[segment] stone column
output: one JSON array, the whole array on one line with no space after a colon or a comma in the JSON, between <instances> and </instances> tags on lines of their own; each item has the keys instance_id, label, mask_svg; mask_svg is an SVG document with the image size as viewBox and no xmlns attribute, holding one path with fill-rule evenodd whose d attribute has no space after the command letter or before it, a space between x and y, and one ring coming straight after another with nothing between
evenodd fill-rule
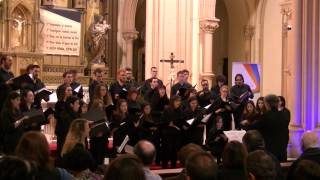
<instances>
[{"instance_id":1,"label":"stone column","mask_svg":"<svg viewBox=\"0 0 320 180\"><path fill-rule=\"evenodd\" d=\"M255 33L255 27L251 25L246 25L244 28L245 47L245 58L246 62L250 63L252 60L251 56L252 48L252 39Z\"/></svg>"},{"instance_id":2,"label":"stone column","mask_svg":"<svg viewBox=\"0 0 320 180\"><path fill-rule=\"evenodd\" d=\"M207 79L208 80L210 85L212 85L212 81L214 76L212 63L213 59L213 35L215 31L219 26L218 24L219 20L217 19L212 19L208 20L209 19L200 21L200 26L202 38L203 45L202 50L202 60L203 60L202 64L203 66L201 76L203 79Z\"/></svg>"},{"instance_id":3,"label":"stone column","mask_svg":"<svg viewBox=\"0 0 320 180\"><path fill-rule=\"evenodd\" d=\"M125 54L126 58L126 63L122 62L122 66L128 67L132 68L133 60L132 61L133 55L133 44L134 40L138 38L138 32L136 31L131 31L127 32L123 32L123 37L126 43L126 50Z\"/></svg>"}]
</instances>

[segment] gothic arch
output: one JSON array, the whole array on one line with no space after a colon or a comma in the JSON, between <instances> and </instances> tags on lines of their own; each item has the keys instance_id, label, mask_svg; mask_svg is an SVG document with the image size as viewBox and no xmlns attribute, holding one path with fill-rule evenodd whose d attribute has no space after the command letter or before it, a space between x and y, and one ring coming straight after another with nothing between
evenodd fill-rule
<instances>
[{"instance_id":1,"label":"gothic arch","mask_svg":"<svg viewBox=\"0 0 320 180\"><path fill-rule=\"evenodd\" d=\"M137 6L139 0L125 0L124 4L123 15L123 22L122 26L123 32L127 32L136 31L135 25L135 21Z\"/></svg>"}]
</instances>

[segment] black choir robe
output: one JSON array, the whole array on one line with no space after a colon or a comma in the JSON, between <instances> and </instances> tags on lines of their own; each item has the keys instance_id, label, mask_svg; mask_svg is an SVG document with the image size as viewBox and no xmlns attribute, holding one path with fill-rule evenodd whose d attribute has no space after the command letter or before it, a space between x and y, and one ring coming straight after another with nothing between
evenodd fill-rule
<instances>
[{"instance_id":1,"label":"black choir robe","mask_svg":"<svg viewBox=\"0 0 320 180\"><path fill-rule=\"evenodd\" d=\"M183 130L184 128L183 139L184 137L183 143L186 144L193 143L197 144L201 146L203 142L203 133L205 124L201 123L202 117L203 119L204 109L200 107L198 107L193 111L189 108L184 111L183 114L183 120L185 121L183 126L184 126ZM191 118L195 118L194 122L191 125L186 122L188 120L193 119Z\"/></svg>"},{"instance_id":2,"label":"black choir robe","mask_svg":"<svg viewBox=\"0 0 320 180\"><path fill-rule=\"evenodd\" d=\"M14 78L14 74L10 71L6 70L2 68L0 68L0 99L0 110L1 110L3 106L6 99L10 93L14 88L10 85L7 85L6 82L11 79Z\"/></svg>"}]
</instances>

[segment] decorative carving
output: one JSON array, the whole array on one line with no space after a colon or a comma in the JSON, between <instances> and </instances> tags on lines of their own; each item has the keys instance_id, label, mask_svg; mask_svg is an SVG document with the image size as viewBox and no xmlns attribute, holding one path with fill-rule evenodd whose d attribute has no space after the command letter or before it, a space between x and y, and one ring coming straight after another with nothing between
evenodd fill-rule
<instances>
[{"instance_id":1,"label":"decorative carving","mask_svg":"<svg viewBox=\"0 0 320 180\"><path fill-rule=\"evenodd\" d=\"M255 27L251 25L246 25L244 28L244 36L246 40L251 40L253 37L255 33Z\"/></svg>"},{"instance_id":2,"label":"decorative carving","mask_svg":"<svg viewBox=\"0 0 320 180\"><path fill-rule=\"evenodd\" d=\"M132 41L138 38L138 36L139 32L135 31L130 31L128 32L123 32L123 37L125 41Z\"/></svg>"},{"instance_id":3,"label":"decorative carving","mask_svg":"<svg viewBox=\"0 0 320 180\"><path fill-rule=\"evenodd\" d=\"M218 20L202 20L204 21L200 21L200 29L206 33L214 33L219 26L218 22L220 21Z\"/></svg>"},{"instance_id":4,"label":"decorative carving","mask_svg":"<svg viewBox=\"0 0 320 180\"><path fill-rule=\"evenodd\" d=\"M291 21L292 15L292 9L291 5L292 5L290 1L287 1L281 4L282 23L282 27L284 35L286 35L289 30L291 30L292 27L291 26L289 23L290 19Z\"/></svg>"},{"instance_id":5,"label":"decorative carving","mask_svg":"<svg viewBox=\"0 0 320 180\"><path fill-rule=\"evenodd\" d=\"M87 0L73 0L73 8L80 9L85 9L86 7Z\"/></svg>"}]
</instances>

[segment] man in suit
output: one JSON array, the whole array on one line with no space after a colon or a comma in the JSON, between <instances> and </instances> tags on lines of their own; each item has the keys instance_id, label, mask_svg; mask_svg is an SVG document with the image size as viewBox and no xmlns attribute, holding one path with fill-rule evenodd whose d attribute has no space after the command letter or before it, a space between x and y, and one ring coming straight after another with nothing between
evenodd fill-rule
<instances>
[{"instance_id":1,"label":"man in suit","mask_svg":"<svg viewBox=\"0 0 320 180\"><path fill-rule=\"evenodd\" d=\"M9 55L2 55L0 59L0 93L0 110L1 110L3 106L6 99L10 93L13 89L12 87L13 83L12 79L14 78L14 74L10 71L12 64L13 57Z\"/></svg>"},{"instance_id":2,"label":"man in suit","mask_svg":"<svg viewBox=\"0 0 320 180\"><path fill-rule=\"evenodd\" d=\"M126 85L126 70L124 69L119 69L117 73L117 80L110 85L109 91L112 97L114 104L117 104L117 101L122 98L122 99L126 99L127 98L126 95L128 90L129 90Z\"/></svg>"},{"instance_id":3,"label":"man in suit","mask_svg":"<svg viewBox=\"0 0 320 180\"><path fill-rule=\"evenodd\" d=\"M178 82L174 85L172 86L171 91L171 96L177 95L182 96L184 96L184 93L183 95L182 90L183 88L184 92L188 89L192 88L192 85L186 81L186 76L184 72L185 71L179 71L177 74L177 78Z\"/></svg>"},{"instance_id":4,"label":"man in suit","mask_svg":"<svg viewBox=\"0 0 320 180\"><path fill-rule=\"evenodd\" d=\"M282 112L278 111L278 106L279 100L276 95L267 95L264 99L267 111L261 118L260 120L256 121L248 126L248 129L255 129L259 131L262 135L264 140L265 140L265 144L267 151L271 153L277 157L280 162L283 162L287 160L287 146L289 138L289 130L288 128L289 122L285 116Z\"/></svg>"},{"instance_id":5,"label":"man in suit","mask_svg":"<svg viewBox=\"0 0 320 180\"><path fill-rule=\"evenodd\" d=\"M91 80L89 84L89 94L90 100L92 100L95 88L98 84L103 83L104 83L103 80L103 73L102 69L98 68L96 69L95 69L93 73L94 75L94 79Z\"/></svg>"},{"instance_id":6,"label":"man in suit","mask_svg":"<svg viewBox=\"0 0 320 180\"><path fill-rule=\"evenodd\" d=\"M63 87L62 89L62 87L65 85L70 85L70 87L73 80L73 73L71 71L67 71L65 72L64 72L62 76L63 78L63 83L60 85L58 87L56 91L58 101L59 100L63 98L63 96L62 98L64 92L62 92Z\"/></svg>"},{"instance_id":7,"label":"man in suit","mask_svg":"<svg viewBox=\"0 0 320 180\"><path fill-rule=\"evenodd\" d=\"M128 67L124 70L126 70L126 85L128 89L135 88L139 87L138 86L138 83L133 76L132 71L132 69Z\"/></svg>"},{"instance_id":8,"label":"man in suit","mask_svg":"<svg viewBox=\"0 0 320 180\"><path fill-rule=\"evenodd\" d=\"M152 67L151 70L151 78L148 79L144 81L144 83L141 89L141 95L144 96L145 96L146 93L151 89L150 84L153 78L157 78L158 80L159 87L160 86L164 85L163 84L162 80L157 77L158 71L157 67Z\"/></svg>"},{"instance_id":9,"label":"man in suit","mask_svg":"<svg viewBox=\"0 0 320 180\"><path fill-rule=\"evenodd\" d=\"M213 100L213 96L209 89L209 84L208 80L204 79L201 81L201 85L203 89L197 93L197 96L199 104L202 107L204 107L212 103L214 99Z\"/></svg>"},{"instance_id":10,"label":"man in suit","mask_svg":"<svg viewBox=\"0 0 320 180\"><path fill-rule=\"evenodd\" d=\"M28 89L32 91L35 95L34 103L34 107L37 109L41 109L41 102L42 98L36 95L35 92L45 87L44 83L39 79L39 75L41 71L39 65L30 64L27 68L27 73L24 74L19 77L19 89L24 90L24 89ZM49 95L43 98L45 99L43 100L48 101L49 99Z\"/></svg>"},{"instance_id":11,"label":"man in suit","mask_svg":"<svg viewBox=\"0 0 320 180\"><path fill-rule=\"evenodd\" d=\"M82 99L84 95L83 94L83 89L82 85L78 82L77 83L78 78L78 74L77 70L74 69L69 71L72 73L72 81L70 85L73 91L73 95L77 96L80 99Z\"/></svg>"}]
</instances>

